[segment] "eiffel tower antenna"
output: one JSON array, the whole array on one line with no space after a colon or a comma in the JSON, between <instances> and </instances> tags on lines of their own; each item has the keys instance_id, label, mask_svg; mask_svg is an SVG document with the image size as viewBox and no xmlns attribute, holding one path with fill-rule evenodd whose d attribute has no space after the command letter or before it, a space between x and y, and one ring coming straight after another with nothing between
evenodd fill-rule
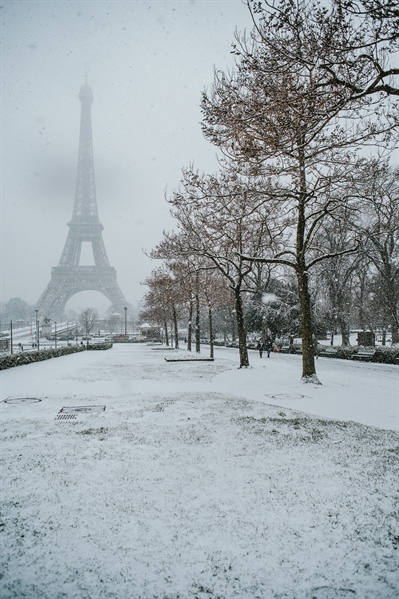
<instances>
[{"instance_id":1,"label":"eiffel tower antenna","mask_svg":"<svg viewBox=\"0 0 399 599\"><path fill-rule=\"evenodd\" d=\"M63 314L66 304L71 297L80 291L93 290L98 291L107 297L111 303L114 310L122 314L127 302L118 285L116 278L116 270L110 266L102 236L103 226L99 220L97 205L94 171L91 113L91 105L93 101L92 91L87 82L87 68L86 66L85 81L80 90L79 97L81 104L81 114L77 178L73 211L71 220L68 224L69 230L63 251L58 266L52 268L51 279L37 303L36 307L43 316L60 318ZM92 247L95 266L80 266L81 247L83 242L90 242Z\"/></svg>"}]
</instances>

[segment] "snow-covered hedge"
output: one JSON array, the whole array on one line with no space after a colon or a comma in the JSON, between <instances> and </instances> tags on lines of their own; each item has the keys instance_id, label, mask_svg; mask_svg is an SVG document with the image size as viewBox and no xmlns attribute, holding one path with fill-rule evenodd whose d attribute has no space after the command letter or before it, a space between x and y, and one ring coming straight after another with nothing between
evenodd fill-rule
<instances>
[{"instance_id":1,"label":"snow-covered hedge","mask_svg":"<svg viewBox=\"0 0 399 599\"><path fill-rule=\"evenodd\" d=\"M80 346L70 346L66 347L62 347L55 349L45 349L37 351L27 352L23 352L11 355L6 355L0 356L0 370L8 369L12 367L41 361L77 352L83 351L87 348Z\"/></svg>"},{"instance_id":2,"label":"snow-covered hedge","mask_svg":"<svg viewBox=\"0 0 399 599\"><path fill-rule=\"evenodd\" d=\"M324 346L327 347L332 347L337 350L336 356L331 356L342 359L352 359L352 357L356 355L359 350L366 350L375 351L375 355L369 358L369 362L392 364L399 364L399 347L375 346L377 347L367 346L357 346L355 347L351 346L347 347L341 346ZM321 351L321 347L319 344L319 352Z\"/></svg>"},{"instance_id":3,"label":"snow-covered hedge","mask_svg":"<svg viewBox=\"0 0 399 599\"><path fill-rule=\"evenodd\" d=\"M107 350L112 348L113 347L113 343L111 342L102 342L104 343L88 344L86 347L86 349L91 350Z\"/></svg>"}]
</instances>

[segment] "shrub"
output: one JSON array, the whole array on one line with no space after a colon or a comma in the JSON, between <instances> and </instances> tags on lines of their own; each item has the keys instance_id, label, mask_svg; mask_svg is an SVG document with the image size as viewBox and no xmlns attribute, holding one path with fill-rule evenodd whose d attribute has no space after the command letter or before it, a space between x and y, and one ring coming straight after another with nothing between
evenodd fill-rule
<instances>
[{"instance_id":1,"label":"shrub","mask_svg":"<svg viewBox=\"0 0 399 599\"><path fill-rule=\"evenodd\" d=\"M28 364L66 355L86 350L85 346L69 346L55 349L45 349L37 351L27 352L22 352L17 354L0 356L0 370L11 368L16 366Z\"/></svg>"}]
</instances>

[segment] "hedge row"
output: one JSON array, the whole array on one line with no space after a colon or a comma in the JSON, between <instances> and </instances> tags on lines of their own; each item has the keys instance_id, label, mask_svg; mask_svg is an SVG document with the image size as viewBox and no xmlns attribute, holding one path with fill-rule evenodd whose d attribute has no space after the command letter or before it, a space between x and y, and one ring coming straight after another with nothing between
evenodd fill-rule
<instances>
[{"instance_id":1,"label":"hedge row","mask_svg":"<svg viewBox=\"0 0 399 599\"><path fill-rule=\"evenodd\" d=\"M88 350L107 350L112 348L113 347L113 343L111 342L105 342L101 343L93 344L88 344L85 348Z\"/></svg>"},{"instance_id":2,"label":"hedge row","mask_svg":"<svg viewBox=\"0 0 399 599\"><path fill-rule=\"evenodd\" d=\"M350 360L357 354L358 350L374 350L375 352L374 356L368 359L370 362L390 364L399 364L399 346L390 347L384 346L369 347L353 346L346 347L342 346L331 346L338 351L337 353L327 357L345 359ZM302 354L302 346L299 344L293 344L283 353L296 354ZM234 343L225 343L217 340L213 345L238 348L238 344ZM319 352L331 347L319 344ZM254 349L256 348L255 344L248 344L248 349ZM283 346L279 345L280 349Z\"/></svg>"},{"instance_id":3,"label":"hedge row","mask_svg":"<svg viewBox=\"0 0 399 599\"><path fill-rule=\"evenodd\" d=\"M37 351L27 352L23 352L11 355L4 355L0 356L0 370L11 368L16 366L28 364L66 355L87 350L103 350L110 349L113 344L111 343L100 343L98 344L61 347L56 349L45 349Z\"/></svg>"},{"instance_id":4,"label":"hedge row","mask_svg":"<svg viewBox=\"0 0 399 599\"><path fill-rule=\"evenodd\" d=\"M394 364L398 364L399 358L399 347L375 346L377 347L352 347L334 346L337 351L336 357L342 359L351 359L357 354L358 350L362 350L366 349L376 351L373 357L368 360L371 362L377 363Z\"/></svg>"}]
</instances>

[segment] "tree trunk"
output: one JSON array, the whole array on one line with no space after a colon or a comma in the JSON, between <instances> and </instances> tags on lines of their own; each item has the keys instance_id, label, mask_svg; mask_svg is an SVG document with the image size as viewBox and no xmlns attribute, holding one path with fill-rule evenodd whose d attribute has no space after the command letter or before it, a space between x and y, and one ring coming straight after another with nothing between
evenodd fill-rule
<instances>
[{"instance_id":1,"label":"tree trunk","mask_svg":"<svg viewBox=\"0 0 399 599\"><path fill-rule=\"evenodd\" d=\"M390 297L390 306L389 304L391 315L391 322L392 344L399 343L399 326L397 309L396 304L394 300L395 296L393 285L392 286L392 291Z\"/></svg>"},{"instance_id":2,"label":"tree trunk","mask_svg":"<svg viewBox=\"0 0 399 599\"><path fill-rule=\"evenodd\" d=\"M196 353L200 353L200 308L199 295L197 291L195 299L196 299L196 320L195 333L196 349Z\"/></svg>"},{"instance_id":3,"label":"tree trunk","mask_svg":"<svg viewBox=\"0 0 399 599\"><path fill-rule=\"evenodd\" d=\"M246 345L246 334L244 322L244 318L242 302L241 294L239 289L235 287L234 291L235 299L235 304L237 324L239 344L240 368L249 366L248 351Z\"/></svg>"},{"instance_id":4,"label":"tree trunk","mask_svg":"<svg viewBox=\"0 0 399 599\"><path fill-rule=\"evenodd\" d=\"M342 341L341 345L347 347L351 346L350 345L350 334L349 321L343 317L342 317L339 324L342 337Z\"/></svg>"},{"instance_id":5,"label":"tree trunk","mask_svg":"<svg viewBox=\"0 0 399 599\"><path fill-rule=\"evenodd\" d=\"M302 347L302 380L305 382L310 382L320 384L316 374L314 352L312 336L312 326L311 303L308 285L308 277L306 272L302 271L297 273L299 293L301 313Z\"/></svg>"},{"instance_id":6,"label":"tree trunk","mask_svg":"<svg viewBox=\"0 0 399 599\"><path fill-rule=\"evenodd\" d=\"M178 331L178 327L176 310L174 304L173 305L173 321L174 325L175 341L175 348L178 349L179 349Z\"/></svg>"},{"instance_id":7,"label":"tree trunk","mask_svg":"<svg viewBox=\"0 0 399 599\"><path fill-rule=\"evenodd\" d=\"M193 308L193 304L192 297L190 297L189 312L188 332L187 345L187 351L192 351L192 326Z\"/></svg>"},{"instance_id":8,"label":"tree trunk","mask_svg":"<svg viewBox=\"0 0 399 599\"><path fill-rule=\"evenodd\" d=\"M210 358L214 358L214 353L213 334L212 315L212 310L211 306L208 307L209 325L210 345Z\"/></svg>"},{"instance_id":9,"label":"tree trunk","mask_svg":"<svg viewBox=\"0 0 399 599\"><path fill-rule=\"evenodd\" d=\"M386 329L384 326L382 333L382 346L385 346L386 344Z\"/></svg>"},{"instance_id":10,"label":"tree trunk","mask_svg":"<svg viewBox=\"0 0 399 599\"><path fill-rule=\"evenodd\" d=\"M165 338L166 346L169 346L168 329L167 325L167 321L165 319L164 324L165 334Z\"/></svg>"},{"instance_id":11,"label":"tree trunk","mask_svg":"<svg viewBox=\"0 0 399 599\"><path fill-rule=\"evenodd\" d=\"M298 144L299 160L298 164L299 168L300 192L298 199L298 215L296 237L296 253L297 257L296 274L297 275L301 314L302 346L302 381L308 383L312 383L321 384L316 375L312 328L312 322L311 303L308 282L308 275L306 267L304 251L305 246L306 210L307 187L305 158L303 149L304 145L303 132L299 132Z\"/></svg>"}]
</instances>

